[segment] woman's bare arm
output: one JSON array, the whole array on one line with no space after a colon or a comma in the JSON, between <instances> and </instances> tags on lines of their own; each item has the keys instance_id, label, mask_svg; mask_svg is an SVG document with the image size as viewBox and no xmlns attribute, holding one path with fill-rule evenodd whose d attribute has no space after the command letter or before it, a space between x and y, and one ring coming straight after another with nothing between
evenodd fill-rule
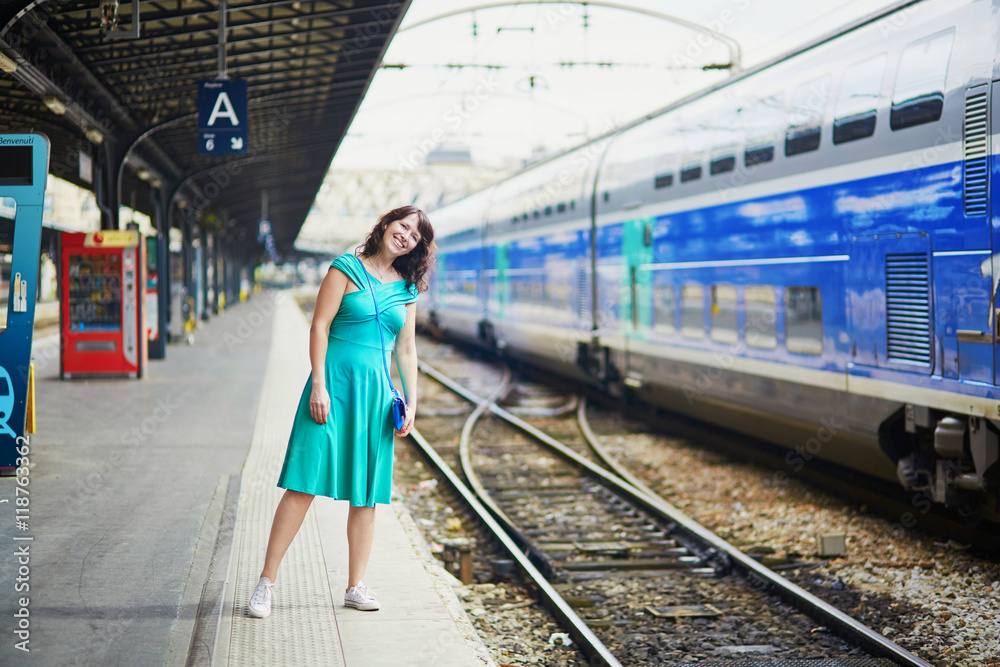
<instances>
[{"instance_id":1,"label":"woman's bare arm","mask_svg":"<svg viewBox=\"0 0 1000 667\"><path fill-rule=\"evenodd\" d=\"M406 423L396 434L403 436L407 435L412 426L417 406L417 355L415 337L416 302L406 305L406 320L401 330L397 336L394 348L397 368L402 381L405 398L408 407Z\"/></svg>"},{"instance_id":2,"label":"woman's bare arm","mask_svg":"<svg viewBox=\"0 0 1000 667\"><path fill-rule=\"evenodd\" d=\"M319 424L325 424L330 411L330 400L325 381L325 359L328 346L329 328L338 311L349 281L346 275L342 271L331 267L321 284L315 306L310 332L310 359L312 370L312 386L310 400L310 415Z\"/></svg>"}]
</instances>

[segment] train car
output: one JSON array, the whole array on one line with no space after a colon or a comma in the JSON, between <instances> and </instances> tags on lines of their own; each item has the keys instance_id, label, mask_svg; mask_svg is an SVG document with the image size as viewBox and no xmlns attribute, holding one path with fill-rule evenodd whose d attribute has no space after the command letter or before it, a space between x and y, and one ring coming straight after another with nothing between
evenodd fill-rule
<instances>
[{"instance_id":1,"label":"train car","mask_svg":"<svg viewBox=\"0 0 1000 667\"><path fill-rule=\"evenodd\" d=\"M783 56L433 213L452 225L442 239L432 315L443 328L461 328L467 339L640 398L644 401L784 445L791 473L814 456L904 485L920 510L934 501L997 519L999 392L996 384L997 284L1000 277L1000 212L990 184L1000 173L992 138L997 124L999 0L904 2ZM448 298L465 278L478 282L460 287L470 308Z\"/></svg>"}]
</instances>

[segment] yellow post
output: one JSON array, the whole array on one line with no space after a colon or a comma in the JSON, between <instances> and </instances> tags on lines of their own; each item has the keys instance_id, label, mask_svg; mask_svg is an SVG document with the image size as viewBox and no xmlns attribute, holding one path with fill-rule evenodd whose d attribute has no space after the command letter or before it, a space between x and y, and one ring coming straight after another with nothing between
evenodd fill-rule
<instances>
[{"instance_id":1,"label":"yellow post","mask_svg":"<svg viewBox=\"0 0 1000 667\"><path fill-rule=\"evenodd\" d=\"M32 362L29 366L29 378L27 392L26 406L25 431L26 434L34 434L36 431L35 406L35 381L34 366Z\"/></svg>"}]
</instances>

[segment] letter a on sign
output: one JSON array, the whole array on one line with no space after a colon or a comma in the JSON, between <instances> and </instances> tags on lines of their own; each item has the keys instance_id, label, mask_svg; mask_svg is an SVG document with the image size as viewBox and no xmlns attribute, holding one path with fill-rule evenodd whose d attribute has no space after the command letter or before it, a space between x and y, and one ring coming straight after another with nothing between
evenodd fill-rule
<instances>
[{"instance_id":1,"label":"letter a on sign","mask_svg":"<svg viewBox=\"0 0 1000 667\"><path fill-rule=\"evenodd\" d=\"M207 124L210 128L214 126L219 117L223 117L228 118L234 127L240 124L228 95L226 92L220 92L213 108Z\"/></svg>"},{"instance_id":2,"label":"letter a on sign","mask_svg":"<svg viewBox=\"0 0 1000 667\"><path fill-rule=\"evenodd\" d=\"M235 79L231 80L209 80L199 82L198 97L199 123L199 152L203 154L223 154L246 153L248 146L247 86L245 80Z\"/></svg>"}]
</instances>

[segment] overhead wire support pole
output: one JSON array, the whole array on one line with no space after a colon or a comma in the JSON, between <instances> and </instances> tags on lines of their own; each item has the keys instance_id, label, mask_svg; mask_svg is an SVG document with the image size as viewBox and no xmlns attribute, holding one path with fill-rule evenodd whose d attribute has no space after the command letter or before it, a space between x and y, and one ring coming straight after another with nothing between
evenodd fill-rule
<instances>
[{"instance_id":1,"label":"overhead wire support pole","mask_svg":"<svg viewBox=\"0 0 1000 667\"><path fill-rule=\"evenodd\" d=\"M585 7L596 6L641 14L677 24L707 35L723 43L729 48L730 54L729 73L734 75L742 71L742 57L740 44L734 39L700 24L665 13L601 0L533 0L529 3L522 0L506 0L448 11L416 22L399 29L397 33L416 28L430 23L457 15L489 9L518 6L549 4L557 5L578 4Z\"/></svg>"}]
</instances>

